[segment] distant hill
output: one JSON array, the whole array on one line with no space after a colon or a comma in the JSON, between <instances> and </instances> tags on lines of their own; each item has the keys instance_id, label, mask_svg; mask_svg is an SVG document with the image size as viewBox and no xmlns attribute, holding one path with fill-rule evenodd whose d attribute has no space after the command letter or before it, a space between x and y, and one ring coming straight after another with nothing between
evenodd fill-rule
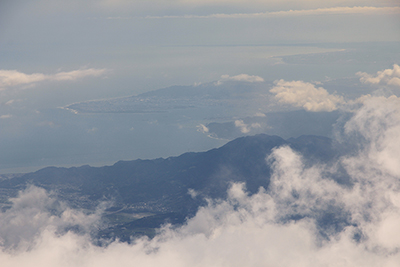
<instances>
[{"instance_id":1,"label":"distant hill","mask_svg":"<svg viewBox=\"0 0 400 267\"><path fill-rule=\"evenodd\" d=\"M48 167L35 172L0 181L0 188L8 194L31 184L55 191L61 199L67 202L74 207L93 210L100 201L109 200L113 201L113 208L109 209L110 227L102 232L106 236L117 236L122 239L134 234L146 234L151 236L152 230L167 220L172 223L182 223L187 216L192 216L197 210L199 206L204 205L206 197L217 198L225 198L227 190L231 182L244 182L250 194L257 192L260 187L268 188L270 177L270 167L265 160L266 156L270 154L272 149L284 145L288 145L303 154L307 160L327 162L336 157L339 153L334 147L330 138L315 136L302 136L298 138L285 140L277 136L259 135L238 138L221 147L204 152L183 154L177 157L162 158L146 160L120 161L111 166L97 167L84 166L69 168ZM129 214L148 214L141 219L130 219ZM116 220L117 216L123 217L122 221Z\"/></svg>"}]
</instances>

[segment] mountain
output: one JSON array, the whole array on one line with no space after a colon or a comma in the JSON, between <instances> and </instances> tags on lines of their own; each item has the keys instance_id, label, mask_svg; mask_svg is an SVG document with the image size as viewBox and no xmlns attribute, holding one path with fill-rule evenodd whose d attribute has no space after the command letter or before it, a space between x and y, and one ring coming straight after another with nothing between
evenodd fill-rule
<instances>
[{"instance_id":1,"label":"mountain","mask_svg":"<svg viewBox=\"0 0 400 267\"><path fill-rule=\"evenodd\" d=\"M48 167L35 172L0 181L0 187L3 193L10 194L30 184L55 191L61 200L65 201L74 207L92 210L102 201L112 201L112 206L106 211L105 216L109 223L109 227L101 231L101 235L108 237L112 236L128 240L130 235L143 234L151 236L155 229L167 221L175 224L184 222L185 218L194 214L201 205L205 205L205 198L222 199L226 197L227 190L232 182L242 182L246 184L247 189L250 194L256 193L260 187L268 188L270 176L270 167L265 159L273 149L286 144L304 155L305 159L313 162L317 161L328 162L337 156L338 152L329 138L316 136L302 136L298 138L285 140L277 136L259 135L238 138L221 147L204 152L192 153L186 153L176 157L162 158L147 160L120 161L111 166L97 167L84 166L69 168Z\"/></svg>"}]
</instances>

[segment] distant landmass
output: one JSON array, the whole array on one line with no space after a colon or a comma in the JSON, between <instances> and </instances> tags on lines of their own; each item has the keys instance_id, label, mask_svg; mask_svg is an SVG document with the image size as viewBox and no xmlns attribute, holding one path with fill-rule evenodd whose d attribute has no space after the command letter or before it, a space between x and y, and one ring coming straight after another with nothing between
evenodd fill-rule
<instances>
[{"instance_id":1,"label":"distant landmass","mask_svg":"<svg viewBox=\"0 0 400 267\"><path fill-rule=\"evenodd\" d=\"M161 113L170 112L172 117L176 119L178 124L178 118L190 118L192 128L197 123L198 130L210 137L227 140L232 140L239 137L264 133L270 135L277 135L284 138L297 137L301 135L315 135L331 137L334 130L334 126L338 119L343 114L338 111L328 112L310 112L294 107L287 106L279 108L275 103L274 95L268 91L273 87L273 82L257 82L253 83L236 81L226 81L221 83L213 82L198 85L182 86L173 86L152 91L137 95L118 98L80 102L63 107L76 113ZM326 81L326 86L333 92L337 86L342 88L341 80ZM360 89L365 91L365 87Z\"/></svg>"},{"instance_id":2,"label":"distant landmass","mask_svg":"<svg viewBox=\"0 0 400 267\"><path fill-rule=\"evenodd\" d=\"M173 86L147 92L137 95L115 98L85 101L71 104L63 107L77 113L151 113L166 112L170 110L217 107L231 108L243 110L260 110L263 112L277 112L297 109L290 106L274 105L274 95L268 91L275 85L273 81L256 82L234 81L215 81L197 85L179 86ZM322 83L329 93L338 93L345 96L350 99L354 99L363 94L371 93L374 89L359 82L358 78L345 78L341 79L328 79Z\"/></svg>"},{"instance_id":3,"label":"distant landmass","mask_svg":"<svg viewBox=\"0 0 400 267\"><path fill-rule=\"evenodd\" d=\"M98 236L104 238L118 238L124 241L129 241L131 236L142 235L153 236L156 228L166 222L177 224L183 223L187 217L193 216L199 207L206 204L206 198L225 199L227 190L232 182L242 182L246 184L247 189L250 194L256 193L260 187L267 189L270 181L270 166L265 160L274 148L286 145L302 154L307 162L329 162L339 156L339 150L330 138L318 136L303 136L286 140L280 137L260 134L253 136L249 136L238 138L221 147L204 152L183 154L177 157L162 158L146 160L120 161L111 166L97 167L84 166L69 168L48 167L35 172L22 175L4 176L0 183L0 191L3 209L8 209L6 199L16 195L17 191L23 189L29 185L34 185L56 192L59 198L75 208L93 210L103 201L110 201L111 205L104 214L104 218L108 223L106 228L100 230ZM332 177L339 182L345 183L344 177Z\"/></svg>"},{"instance_id":4,"label":"distant landmass","mask_svg":"<svg viewBox=\"0 0 400 267\"><path fill-rule=\"evenodd\" d=\"M243 107L254 104L255 100L259 101L262 100L267 102L271 95L268 90L272 83L262 82L263 83L233 82L228 81L223 83L214 82L188 86L173 86L156 90L133 96L101 100L95 100L76 103L66 106L65 108L78 113L146 113L165 112L172 109L181 109L220 106L230 106Z\"/></svg>"},{"instance_id":5,"label":"distant landmass","mask_svg":"<svg viewBox=\"0 0 400 267\"><path fill-rule=\"evenodd\" d=\"M297 111L279 112L271 112L257 116L247 117L225 122L212 122L205 125L206 133L211 137L231 140L239 137L248 135L249 133L256 134L264 133L271 135L278 135L284 138L288 138L301 135L313 135L331 137L334 132L334 126L341 114L339 111L327 112L310 112L303 110L295 110Z\"/></svg>"}]
</instances>

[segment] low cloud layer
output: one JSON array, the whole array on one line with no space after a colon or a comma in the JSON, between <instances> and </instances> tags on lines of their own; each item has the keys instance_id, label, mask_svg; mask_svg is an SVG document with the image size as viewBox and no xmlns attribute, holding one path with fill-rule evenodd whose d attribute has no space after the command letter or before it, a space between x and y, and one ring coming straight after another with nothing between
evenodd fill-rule
<instances>
[{"instance_id":1,"label":"low cloud layer","mask_svg":"<svg viewBox=\"0 0 400 267\"><path fill-rule=\"evenodd\" d=\"M18 86L30 86L40 82L47 81L74 81L82 78L91 76L96 77L104 75L108 71L105 69L97 69L92 68L88 69L82 69L66 72L60 72L51 75L40 73L27 74L20 72L16 70L0 70L0 90L2 90Z\"/></svg>"},{"instance_id":2,"label":"low cloud layer","mask_svg":"<svg viewBox=\"0 0 400 267\"><path fill-rule=\"evenodd\" d=\"M316 88L314 84L306 82L300 81L286 81L282 79L274 82L275 86L269 91L274 94L275 94L275 98L279 101L279 103L292 105L296 107L301 107L308 111L318 112L321 111L333 111L338 109L339 105L345 103L342 97L337 95L329 94L324 88L320 87Z\"/></svg>"},{"instance_id":3,"label":"low cloud layer","mask_svg":"<svg viewBox=\"0 0 400 267\"><path fill-rule=\"evenodd\" d=\"M392 86L400 88L400 66L396 64L394 64L392 69L386 69L382 71L378 71L376 75L369 74L364 72L358 72L357 74L360 78L361 82L366 84L381 85L385 85Z\"/></svg>"},{"instance_id":4,"label":"low cloud layer","mask_svg":"<svg viewBox=\"0 0 400 267\"><path fill-rule=\"evenodd\" d=\"M199 15L159 16L148 16L145 18L152 19L167 19L169 18L174 19L178 18L185 19L208 19L210 18L227 19L254 18L286 17L293 16L327 15L350 14L379 15L390 14L400 14L400 7L386 7L364 6L355 6L351 7L347 6L348 7L335 7L323 8L311 9L289 10L269 12L251 13L242 13L226 14L222 13L206 15Z\"/></svg>"},{"instance_id":5,"label":"low cloud layer","mask_svg":"<svg viewBox=\"0 0 400 267\"><path fill-rule=\"evenodd\" d=\"M328 9L326 8L339 9L343 9L343 1L337 0L329 0L322 2L315 3L315 1L299 0L250 0L245 2L238 0L193 0L189 1L185 0L152 0L141 2L142 1L119 0L109 0L89 1L83 5L78 0L72 0L67 3L63 2L61 8L75 10L98 10L99 8L109 12L116 11L130 13L141 11L157 10L161 9L169 11L170 10L198 10L215 9L215 7L228 7L236 9L257 10L285 10L289 7L298 10L306 10L319 8ZM347 0L346 4L348 8L360 8L360 5L379 9L383 7L397 6L395 1L384 1L377 3L377 0ZM47 8L46 12L54 11L54 4ZM40 0L38 2L47 2Z\"/></svg>"},{"instance_id":6,"label":"low cloud layer","mask_svg":"<svg viewBox=\"0 0 400 267\"><path fill-rule=\"evenodd\" d=\"M96 222L96 216L84 214L59 205L43 189L31 187L12 201L12 208L0 213L0 232L3 239L0 260L3 266L31 266L32 262L41 266L137 266L297 266L337 266L390 267L397 266L400 261L400 233L397 228L400 223L400 169L396 163L400 162L399 148L400 140L400 98L370 97L346 123L343 139L361 136L358 153L341 157L333 165L304 165L302 156L286 146L275 149L270 155L266 155L266 164L271 164L272 174L270 187L251 196L247 195L244 184L233 184L225 201L211 200L208 206L201 208L187 224L177 229L165 226L153 240L139 239L131 245L116 241L105 247L98 247L92 244L87 234L60 231L60 227L70 224L81 225L87 229ZM340 164L350 178L348 183L338 183L333 179Z\"/></svg>"}]
</instances>

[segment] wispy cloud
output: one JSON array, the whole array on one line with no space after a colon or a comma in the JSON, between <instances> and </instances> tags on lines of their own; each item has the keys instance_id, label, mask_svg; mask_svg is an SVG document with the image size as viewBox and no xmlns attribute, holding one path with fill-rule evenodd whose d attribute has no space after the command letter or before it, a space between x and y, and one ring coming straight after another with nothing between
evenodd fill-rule
<instances>
[{"instance_id":1,"label":"wispy cloud","mask_svg":"<svg viewBox=\"0 0 400 267\"><path fill-rule=\"evenodd\" d=\"M7 119L12 117L12 115L10 114L6 114L4 115L0 115L0 119Z\"/></svg>"},{"instance_id":2,"label":"wispy cloud","mask_svg":"<svg viewBox=\"0 0 400 267\"><path fill-rule=\"evenodd\" d=\"M96 77L104 75L108 71L105 69L97 69L92 68L88 69L83 69L75 70L67 72L59 72L55 74L48 74L38 73L28 74L20 72L16 70L0 70L0 90L18 86L28 86L33 85L40 82L47 81L74 81L82 78L91 76Z\"/></svg>"},{"instance_id":3,"label":"wispy cloud","mask_svg":"<svg viewBox=\"0 0 400 267\"><path fill-rule=\"evenodd\" d=\"M331 94L322 87L315 87L315 85L311 83L300 81L291 81L279 80L274 82L275 86L269 91L275 95L275 97L280 103L292 105L296 107L301 107L308 111L318 112L321 111L332 111L337 109L339 105L344 103L344 99L340 96Z\"/></svg>"},{"instance_id":4,"label":"wispy cloud","mask_svg":"<svg viewBox=\"0 0 400 267\"><path fill-rule=\"evenodd\" d=\"M222 13L206 15L189 15L167 16L147 16L144 18L151 19L174 19L178 18L183 19L207 19L211 18L228 19L251 18L259 18L278 17L299 16L322 15L349 14L363 14L367 15L372 14L400 14L400 7L385 7L363 6L355 6L353 7L337 7L321 8L313 9L291 10L270 12L250 13L240 13L228 14ZM127 19L126 18L119 18L121 19ZM114 19L118 19L116 16Z\"/></svg>"}]
</instances>

